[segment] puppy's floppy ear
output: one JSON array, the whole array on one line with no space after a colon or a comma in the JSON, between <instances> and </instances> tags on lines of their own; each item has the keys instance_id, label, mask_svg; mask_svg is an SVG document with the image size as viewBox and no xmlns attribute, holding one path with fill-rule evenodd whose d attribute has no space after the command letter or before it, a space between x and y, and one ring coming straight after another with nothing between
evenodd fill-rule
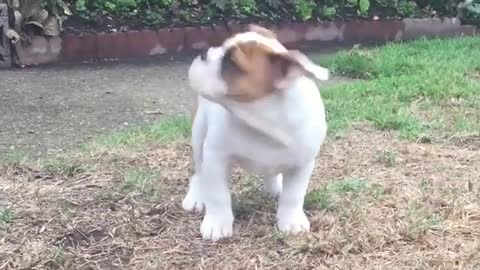
<instances>
[{"instance_id":1,"label":"puppy's floppy ear","mask_svg":"<svg viewBox=\"0 0 480 270\"><path fill-rule=\"evenodd\" d=\"M318 65L312 62L309 58L299 51L293 50L283 53L276 53L270 55L270 59L272 67L275 71L277 87L282 87L283 84L295 79L299 77L304 75L320 80L324 81L329 79L329 70Z\"/></svg>"}]
</instances>

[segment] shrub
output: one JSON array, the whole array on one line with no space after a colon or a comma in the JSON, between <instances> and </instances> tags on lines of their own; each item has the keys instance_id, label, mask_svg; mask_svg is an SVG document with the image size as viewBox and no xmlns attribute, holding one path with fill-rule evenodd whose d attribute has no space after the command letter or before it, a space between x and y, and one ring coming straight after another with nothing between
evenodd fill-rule
<instances>
[{"instance_id":1,"label":"shrub","mask_svg":"<svg viewBox=\"0 0 480 270\"><path fill-rule=\"evenodd\" d=\"M465 0L69 0L70 5L77 15L92 21L98 20L104 16L113 16L124 22L135 22L142 25L189 24L203 24L224 21L299 21L362 18L370 18L375 15L384 18L423 16L455 16L459 11L458 6ZM479 21L478 7L474 5L467 5L460 14L470 21Z\"/></svg>"}]
</instances>

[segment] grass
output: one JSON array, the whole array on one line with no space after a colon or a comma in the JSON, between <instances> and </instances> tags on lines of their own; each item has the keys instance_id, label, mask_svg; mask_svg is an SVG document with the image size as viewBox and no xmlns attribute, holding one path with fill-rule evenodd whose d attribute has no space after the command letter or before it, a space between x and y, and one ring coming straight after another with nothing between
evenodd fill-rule
<instances>
[{"instance_id":1,"label":"grass","mask_svg":"<svg viewBox=\"0 0 480 270\"><path fill-rule=\"evenodd\" d=\"M127 172L124 177L123 189L129 191L140 193L146 195L155 195L156 193L155 189L155 185L159 177L157 173L153 171L145 169L135 169Z\"/></svg>"},{"instance_id":2,"label":"grass","mask_svg":"<svg viewBox=\"0 0 480 270\"><path fill-rule=\"evenodd\" d=\"M70 177L85 171L84 165L80 163L63 156L56 156L54 157L49 157L44 159L40 161L40 167L46 172L50 174L64 175Z\"/></svg>"},{"instance_id":3,"label":"grass","mask_svg":"<svg viewBox=\"0 0 480 270\"><path fill-rule=\"evenodd\" d=\"M29 158L27 154L23 152L19 151L10 151L12 152L8 152L0 161L0 165L1 164L9 166L19 166L26 162Z\"/></svg>"},{"instance_id":4,"label":"grass","mask_svg":"<svg viewBox=\"0 0 480 270\"><path fill-rule=\"evenodd\" d=\"M190 136L191 124L191 120L187 117L183 115L164 120L152 125L148 125L127 129L124 131L113 134L114 135L105 136L84 147L88 149L98 149L111 150L126 146L132 147L144 145L148 143L158 143L160 144L170 142L174 140L179 140L187 138Z\"/></svg>"},{"instance_id":5,"label":"grass","mask_svg":"<svg viewBox=\"0 0 480 270\"><path fill-rule=\"evenodd\" d=\"M337 132L348 127L357 122L371 122L379 130L397 130L403 138L416 139L423 135L435 132L440 135L449 135L455 132L476 133L480 130L480 80L473 75L480 67L480 50L474 49L480 47L480 38L468 38L444 40L422 40L401 44L390 44L380 48L369 50L356 49L339 53L334 57L318 61L330 67L334 73L364 80L336 86L324 90L323 95L328 113L329 126L332 132Z\"/></svg>"},{"instance_id":6,"label":"grass","mask_svg":"<svg viewBox=\"0 0 480 270\"><path fill-rule=\"evenodd\" d=\"M11 209L11 208L0 207L0 224L9 224L12 222L13 218L13 213Z\"/></svg>"},{"instance_id":7,"label":"grass","mask_svg":"<svg viewBox=\"0 0 480 270\"><path fill-rule=\"evenodd\" d=\"M325 186L311 191L312 192L308 193L305 199L305 204L306 208L314 209L335 210L336 201L338 196L348 196L352 197L357 195L366 190L371 188L375 195L378 196L379 187L375 186L369 187L367 180L356 178L346 178L344 179L338 180L330 182Z\"/></svg>"},{"instance_id":8,"label":"grass","mask_svg":"<svg viewBox=\"0 0 480 270\"><path fill-rule=\"evenodd\" d=\"M388 167L394 167L397 161L397 153L388 150L384 150L382 151L378 151L376 155L376 158L379 163L383 164Z\"/></svg>"}]
</instances>

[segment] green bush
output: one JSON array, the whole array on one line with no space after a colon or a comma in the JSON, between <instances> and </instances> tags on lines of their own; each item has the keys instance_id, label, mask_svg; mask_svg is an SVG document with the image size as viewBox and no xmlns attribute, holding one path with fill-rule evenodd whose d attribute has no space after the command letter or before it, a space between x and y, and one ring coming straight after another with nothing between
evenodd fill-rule
<instances>
[{"instance_id":1,"label":"green bush","mask_svg":"<svg viewBox=\"0 0 480 270\"><path fill-rule=\"evenodd\" d=\"M446 15L451 16L457 14L459 4L463 3L463 0L70 0L70 5L78 16L91 20L95 20L103 16L109 15L130 22L134 21L139 24L155 25L176 24L203 24L221 21L299 21L359 18L370 18L377 15L381 18L440 16ZM473 8L469 6L469 12L464 12L472 20L478 20L478 13L472 12Z\"/></svg>"}]
</instances>

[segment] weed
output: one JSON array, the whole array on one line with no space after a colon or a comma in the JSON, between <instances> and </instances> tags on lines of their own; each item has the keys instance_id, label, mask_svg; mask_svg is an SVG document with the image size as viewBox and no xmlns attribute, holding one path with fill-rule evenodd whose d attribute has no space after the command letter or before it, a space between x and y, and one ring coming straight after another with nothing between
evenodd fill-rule
<instances>
[{"instance_id":1,"label":"weed","mask_svg":"<svg viewBox=\"0 0 480 270\"><path fill-rule=\"evenodd\" d=\"M333 210L334 206L334 201L332 192L326 187L324 188L320 188L309 192L305 198L305 206L307 209L316 208L324 210Z\"/></svg>"},{"instance_id":2,"label":"weed","mask_svg":"<svg viewBox=\"0 0 480 270\"><path fill-rule=\"evenodd\" d=\"M72 177L85 171L84 167L76 161L72 160L68 160L68 159L64 157L59 156L45 159L40 162L43 170L51 174L64 175L62 176Z\"/></svg>"},{"instance_id":3,"label":"weed","mask_svg":"<svg viewBox=\"0 0 480 270\"><path fill-rule=\"evenodd\" d=\"M138 147L147 143L147 142L156 143L165 143L186 138L190 135L191 129L191 120L185 116L180 116L160 121L156 124L141 127L131 128L112 135L101 138L92 144L87 146L87 148L111 150L119 147L128 146Z\"/></svg>"},{"instance_id":4,"label":"weed","mask_svg":"<svg viewBox=\"0 0 480 270\"><path fill-rule=\"evenodd\" d=\"M61 269L62 267L65 263L65 252L63 248L56 248L53 252L51 259L46 264L49 268L50 269Z\"/></svg>"},{"instance_id":5,"label":"weed","mask_svg":"<svg viewBox=\"0 0 480 270\"><path fill-rule=\"evenodd\" d=\"M363 190L367 187L367 183L364 180L355 178L348 178L342 180L334 181L330 182L327 186L311 191L313 192L308 193L305 199L305 204L307 208L313 207L326 210L334 210L335 195L341 193L349 193L354 194L359 192Z\"/></svg>"},{"instance_id":6,"label":"weed","mask_svg":"<svg viewBox=\"0 0 480 270\"><path fill-rule=\"evenodd\" d=\"M428 232L428 231L438 229L441 224L441 217L435 214L431 214L427 209L418 202L412 202L408 210L407 216L408 224L409 224L408 229L411 237L415 238Z\"/></svg>"},{"instance_id":7,"label":"weed","mask_svg":"<svg viewBox=\"0 0 480 270\"><path fill-rule=\"evenodd\" d=\"M370 187L370 191L373 197L374 198L378 200L383 198L383 197L386 193L386 191L384 187L382 185L378 184L374 184Z\"/></svg>"},{"instance_id":8,"label":"weed","mask_svg":"<svg viewBox=\"0 0 480 270\"><path fill-rule=\"evenodd\" d=\"M332 190L333 192L340 193L357 193L367 188L368 185L366 181L362 179L356 178L348 178L338 181L331 182L328 186L328 189Z\"/></svg>"},{"instance_id":9,"label":"weed","mask_svg":"<svg viewBox=\"0 0 480 270\"><path fill-rule=\"evenodd\" d=\"M155 189L155 185L158 179L158 174L153 171L145 169L136 169L127 172L124 178L123 190L137 192L146 195L156 195Z\"/></svg>"},{"instance_id":10,"label":"weed","mask_svg":"<svg viewBox=\"0 0 480 270\"><path fill-rule=\"evenodd\" d=\"M13 216L13 211L9 208L1 207L0 210L0 224L8 224L12 223L14 215Z\"/></svg>"},{"instance_id":11,"label":"weed","mask_svg":"<svg viewBox=\"0 0 480 270\"><path fill-rule=\"evenodd\" d=\"M25 153L17 151L13 151L8 153L1 159L1 163L5 165L14 167L17 166L21 165L27 161L28 159L28 155Z\"/></svg>"},{"instance_id":12,"label":"weed","mask_svg":"<svg viewBox=\"0 0 480 270\"><path fill-rule=\"evenodd\" d=\"M387 167L394 167L396 163L397 155L397 153L392 151L386 150L382 151L377 151L376 156L376 158L377 162L383 164Z\"/></svg>"}]
</instances>

